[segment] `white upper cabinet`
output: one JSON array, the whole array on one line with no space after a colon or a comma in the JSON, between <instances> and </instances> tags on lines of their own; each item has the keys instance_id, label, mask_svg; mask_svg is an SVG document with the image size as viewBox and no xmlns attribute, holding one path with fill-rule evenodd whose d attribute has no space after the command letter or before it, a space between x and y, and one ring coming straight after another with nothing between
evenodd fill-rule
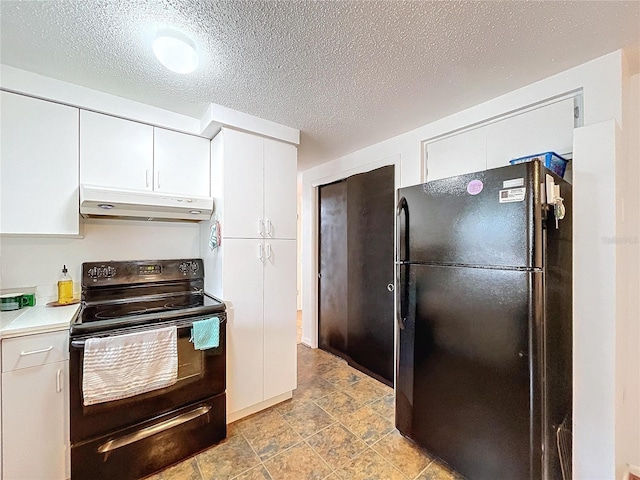
<instances>
[{"instance_id":1,"label":"white upper cabinet","mask_svg":"<svg viewBox=\"0 0 640 480\"><path fill-rule=\"evenodd\" d=\"M93 112L81 111L80 120L80 184L143 191L154 191L179 195L209 197L210 193L210 172L209 139L172 131Z\"/></svg>"},{"instance_id":2,"label":"white upper cabinet","mask_svg":"<svg viewBox=\"0 0 640 480\"><path fill-rule=\"evenodd\" d=\"M212 142L212 163L214 170L214 176L221 176L225 179L220 185L213 178L211 182L218 185L213 193L217 207L216 215L222 224L222 235L227 238L296 238L296 188L297 148L292 145L246 133L224 129Z\"/></svg>"},{"instance_id":3,"label":"white upper cabinet","mask_svg":"<svg viewBox=\"0 0 640 480\"><path fill-rule=\"evenodd\" d=\"M286 238L291 239L296 238L297 205L295 200L297 193L297 181L296 177L297 167L297 150L295 146L274 140L264 139L264 206L265 238Z\"/></svg>"},{"instance_id":4,"label":"white upper cabinet","mask_svg":"<svg viewBox=\"0 0 640 480\"><path fill-rule=\"evenodd\" d=\"M554 151L561 155L572 151L574 122L574 98L570 98L491 124L486 127L486 140L487 168L495 168L509 165L509 160L550 151Z\"/></svg>"},{"instance_id":5,"label":"white upper cabinet","mask_svg":"<svg viewBox=\"0 0 640 480\"><path fill-rule=\"evenodd\" d=\"M146 125L118 118L87 111L81 111L80 118L80 183L108 187L138 190L153 190L153 126Z\"/></svg>"},{"instance_id":6,"label":"white upper cabinet","mask_svg":"<svg viewBox=\"0 0 640 480\"><path fill-rule=\"evenodd\" d=\"M210 163L209 159L210 143L208 139L176 132L160 128L154 128L154 191L186 195L209 196L210 192L209 178L210 174Z\"/></svg>"},{"instance_id":7,"label":"white upper cabinet","mask_svg":"<svg viewBox=\"0 0 640 480\"><path fill-rule=\"evenodd\" d=\"M427 181L510 165L509 161L516 158L552 151L561 155L571 153L573 141L575 99L571 97L547 104L465 131L425 144L426 154Z\"/></svg>"},{"instance_id":8,"label":"white upper cabinet","mask_svg":"<svg viewBox=\"0 0 640 480\"><path fill-rule=\"evenodd\" d=\"M486 169L485 147L486 145L485 134L482 129L475 129L426 144L427 155L426 162L427 173L425 178L428 181L455 176Z\"/></svg>"},{"instance_id":9,"label":"white upper cabinet","mask_svg":"<svg viewBox=\"0 0 640 480\"><path fill-rule=\"evenodd\" d=\"M222 142L222 147L219 151L221 158L212 159L212 163L216 162L224 164L221 170L224 176L224 207L222 232L223 236L231 238L259 238L263 227L263 198L264 194L263 171L263 141L261 137L231 130L224 130L221 135L216 136L213 142Z\"/></svg>"},{"instance_id":10,"label":"white upper cabinet","mask_svg":"<svg viewBox=\"0 0 640 480\"><path fill-rule=\"evenodd\" d=\"M2 133L0 179L0 232L15 234L79 234L78 185L78 123L79 109L7 92L1 92L1 123L0 128Z\"/></svg>"}]
</instances>

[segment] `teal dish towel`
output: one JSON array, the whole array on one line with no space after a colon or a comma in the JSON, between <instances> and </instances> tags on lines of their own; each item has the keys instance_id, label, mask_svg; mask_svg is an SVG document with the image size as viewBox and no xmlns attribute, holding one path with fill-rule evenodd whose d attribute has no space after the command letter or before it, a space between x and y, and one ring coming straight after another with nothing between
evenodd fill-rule
<instances>
[{"instance_id":1,"label":"teal dish towel","mask_svg":"<svg viewBox=\"0 0 640 480\"><path fill-rule=\"evenodd\" d=\"M193 322L191 339L194 344L194 348L198 350L204 350L219 347L220 339L220 320L217 316L211 318Z\"/></svg>"}]
</instances>

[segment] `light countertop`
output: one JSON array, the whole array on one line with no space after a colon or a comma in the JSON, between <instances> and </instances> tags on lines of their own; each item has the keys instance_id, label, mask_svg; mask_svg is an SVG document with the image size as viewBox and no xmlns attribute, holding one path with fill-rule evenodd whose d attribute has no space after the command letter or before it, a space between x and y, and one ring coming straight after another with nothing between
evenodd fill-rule
<instances>
[{"instance_id":1,"label":"light countertop","mask_svg":"<svg viewBox=\"0 0 640 480\"><path fill-rule=\"evenodd\" d=\"M37 305L33 307L25 307L21 309L13 311L4 311L0 312L0 338L7 338L40 333L44 333L68 329L72 320L74 320L78 312L80 305L76 304L74 305L55 307L49 307L45 305Z\"/></svg>"}]
</instances>

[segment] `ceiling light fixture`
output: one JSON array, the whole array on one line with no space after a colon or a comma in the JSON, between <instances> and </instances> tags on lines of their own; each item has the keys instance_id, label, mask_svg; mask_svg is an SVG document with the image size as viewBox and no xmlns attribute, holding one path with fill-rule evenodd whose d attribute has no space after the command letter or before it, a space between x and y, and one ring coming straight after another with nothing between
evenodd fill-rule
<instances>
[{"instance_id":1,"label":"ceiling light fixture","mask_svg":"<svg viewBox=\"0 0 640 480\"><path fill-rule=\"evenodd\" d=\"M188 36L177 31L168 29L163 29L158 32L152 46L155 55L162 65L174 72L181 74L185 74L193 72L198 66L199 60L195 44Z\"/></svg>"}]
</instances>

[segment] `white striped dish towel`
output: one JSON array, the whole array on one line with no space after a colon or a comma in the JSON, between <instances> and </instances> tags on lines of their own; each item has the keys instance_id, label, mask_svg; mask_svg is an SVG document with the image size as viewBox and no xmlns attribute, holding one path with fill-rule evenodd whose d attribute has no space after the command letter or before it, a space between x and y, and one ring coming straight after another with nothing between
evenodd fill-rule
<instances>
[{"instance_id":1,"label":"white striped dish towel","mask_svg":"<svg viewBox=\"0 0 640 480\"><path fill-rule=\"evenodd\" d=\"M129 397L173 385L177 380L178 359L177 348L177 328L173 326L164 328L116 336L86 339L84 353L82 389L84 405L90 405Z\"/></svg>"}]
</instances>

